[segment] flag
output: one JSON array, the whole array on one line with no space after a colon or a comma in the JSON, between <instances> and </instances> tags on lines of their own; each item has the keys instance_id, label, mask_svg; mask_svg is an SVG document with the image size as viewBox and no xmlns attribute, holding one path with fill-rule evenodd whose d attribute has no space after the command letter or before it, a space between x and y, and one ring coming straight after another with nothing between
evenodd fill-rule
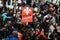
<instances>
[{"instance_id":1,"label":"flag","mask_svg":"<svg viewBox=\"0 0 60 40\"><path fill-rule=\"evenodd\" d=\"M32 7L23 7L22 10L22 22L32 22L32 16L33 10L32 12Z\"/></svg>"}]
</instances>

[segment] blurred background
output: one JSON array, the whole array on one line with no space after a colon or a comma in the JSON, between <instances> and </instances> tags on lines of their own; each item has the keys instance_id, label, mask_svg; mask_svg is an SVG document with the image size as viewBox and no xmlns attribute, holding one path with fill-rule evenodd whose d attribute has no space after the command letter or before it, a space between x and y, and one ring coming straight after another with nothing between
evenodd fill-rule
<instances>
[{"instance_id":1,"label":"blurred background","mask_svg":"<svg viewBox=\"0 0 60 40\"><path fill-rule=\"evenodd\" d=\"M60 40L60 0L0 0L0 40ZM22 7L32 7L33 9L33 22L30 22L22 23Z\"/></svg>"}]
</instances>

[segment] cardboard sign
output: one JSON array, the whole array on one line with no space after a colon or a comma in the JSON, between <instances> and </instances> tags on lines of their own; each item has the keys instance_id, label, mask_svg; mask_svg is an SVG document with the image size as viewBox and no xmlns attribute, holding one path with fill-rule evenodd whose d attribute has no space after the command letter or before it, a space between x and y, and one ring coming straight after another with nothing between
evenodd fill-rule
<instances>
[{"instance_id":1,"label":"cardboard sign","mask_svg":"<svg viewBox=\"0 0 60 40\"><path fill-rule=\"evenodd\" d=\"M32 15L33 11L32 13L32 8L30 7L23 7L22 10L22 22L32 22Z\"/></svg>"}]
</instances>

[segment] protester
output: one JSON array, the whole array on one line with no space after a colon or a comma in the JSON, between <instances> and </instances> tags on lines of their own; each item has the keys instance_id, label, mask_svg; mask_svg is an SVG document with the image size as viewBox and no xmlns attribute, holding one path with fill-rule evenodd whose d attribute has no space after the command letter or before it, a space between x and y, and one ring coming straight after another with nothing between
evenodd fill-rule
<instances>
[{"instance_id":1,"label":"protester","mask_svg":"<svg viewBox=\"0 0 60 40\"><path fill-rule=\"evenodd\" d=\"M59 2L59 5L57 5L51 2L48 2L48 1L45 2L45 1L39 1L39 4L36 2L32 0L27 0L25 1L25 0L19 0L19 2L17 1L18 3L16 3L16 5L18 8L16 8L16 11L14 9L16 7L14 6L14 8L11 9L10 8L8 8L5 6L6 4L3 7L0 8L0 40L2 40L4 37L6 40L55 40L55 39L60 40L59 36L60 37L60 14L59 13L60 13L60 6L59 5L60 5L60 2ZM32 22L25 22L26 23L22 22L22 9L23 7L32 7L33 10L32 11L33 11L33 14L32 14L33 15L33 21ZM5 3L6 1L4 3ZM32 2L34 2L32 3ZM21 8L19 9L19 8ZM38 10L38 9L40 9ZM14 4L14 3L13 4ZM28 11L28 10L27 10ZM14 12L15 11L15 12ZM16 13L15 13L16 12Z\"/></svg>"}]
</instances>

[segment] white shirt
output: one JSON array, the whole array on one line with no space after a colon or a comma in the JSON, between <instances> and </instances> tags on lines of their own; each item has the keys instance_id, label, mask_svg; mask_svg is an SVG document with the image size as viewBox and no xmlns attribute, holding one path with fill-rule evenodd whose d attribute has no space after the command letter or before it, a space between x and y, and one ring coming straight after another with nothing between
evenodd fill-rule
<instances>
[{"instance_id":1,"label":"white shirt","mask_svg":"<svg viewBox=\"0 0 60 40\"><path fill-rule=\"evenodd\" d=\"M21 3L23 1L19 0L18 1L18 3Z\"/></svg>"},{"instance_id":2,"label":"white shirt","mask_svg":"<svg viewBox=\"0 0 60 40\"><path fill-rule=\"evenodd\" d=\"M52 34L55 28L53 25L50 25L49 30L48 39L50 39L50 37L49 37L51 34L51 32Z\"/></svg>"},{"instance_id":3,"label":"white shirt","mask_svg":"<svg viewBox=\"0 0 60 40\"><path fill-rule=\"evenodd\" d=\"M47 15L43 17L45 18L43 19L50 17Z\"/></svg>"}]
</instances>

